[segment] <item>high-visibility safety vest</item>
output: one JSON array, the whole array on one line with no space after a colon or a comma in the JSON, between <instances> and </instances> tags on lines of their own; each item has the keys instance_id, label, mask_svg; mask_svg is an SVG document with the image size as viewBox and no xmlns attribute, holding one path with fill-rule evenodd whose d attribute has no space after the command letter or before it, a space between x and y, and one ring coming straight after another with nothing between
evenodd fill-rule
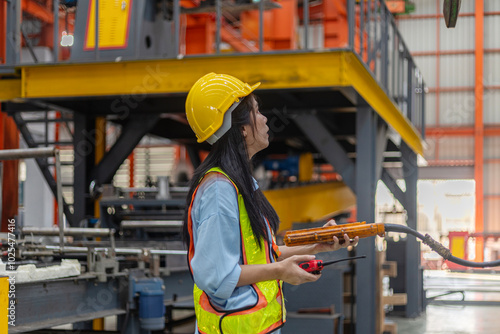
<instances>
[{"instance_id":1,"label":"high-visibility safety vest","mask_svg":"<svg viewBox=\"0 0 500 334\"><path fill-rule=\"evenodd\" d=\"M270 333L284 325L286 313L284 303L281 280L268 280L251 285L257 294L258 298L256 303L248 307L225 311L216 310L212 305L207 294L194 284L193 295L198 328L199 332L203 334L219 333L224 334L243 334ZM261 241L260 249L251 227L250 221L245 207L243 198L233 181L219 168L211 168L205 175L212 172L216 172L222 174L229 179L235 188L238 195L241 243L244 265L261 264L271 263L271 254L268 241ZM195 253L193 239L191 209L199 185L194 191L188 213L188 227L190 236L189 259L189 264ZM277 248L273 234L273 245Z\"/></svg>"}]
</instances>

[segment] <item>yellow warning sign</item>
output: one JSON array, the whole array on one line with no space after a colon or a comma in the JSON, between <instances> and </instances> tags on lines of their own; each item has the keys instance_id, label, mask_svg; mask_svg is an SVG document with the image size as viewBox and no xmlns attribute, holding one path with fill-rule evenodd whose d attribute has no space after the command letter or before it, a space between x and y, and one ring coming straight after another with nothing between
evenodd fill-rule
<instances>
[{"instance_id":1,"label":"yellow warning sign","mask_svg":"<svg viewBox=\"0 0 500 334\"><path fill-rule=\"evenodd\" d=\"M105 49L119 49L127 47L130 24L130 16L132 4L132 0L100 0L98 3L98 45L100 50ZM84 45L84 49L88 51L95 48L96 9L95 0L90 0L87 18L87 24Z\"/></svg>"}]
</instances>

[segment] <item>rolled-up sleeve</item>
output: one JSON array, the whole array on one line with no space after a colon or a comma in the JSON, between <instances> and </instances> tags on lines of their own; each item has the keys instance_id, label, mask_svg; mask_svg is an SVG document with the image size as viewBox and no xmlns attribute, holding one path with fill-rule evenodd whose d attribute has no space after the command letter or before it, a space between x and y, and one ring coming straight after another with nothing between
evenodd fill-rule
<instances>
[{"instance_id":1,"label":"rolled-up sleeve","mask_svg":"<svg viewBox=\"0 0 500 334\"><path fill-rule=\"evenodd\" d=\"M221 300L228 299L235 289L241 273L240 261L241 255L241 246L237 194L233 185L217 176L214 180L209 180L199 188L192 209L195 254L191 261L191 266L195 283L211 297Z\"/></svg>"}]
</instances>

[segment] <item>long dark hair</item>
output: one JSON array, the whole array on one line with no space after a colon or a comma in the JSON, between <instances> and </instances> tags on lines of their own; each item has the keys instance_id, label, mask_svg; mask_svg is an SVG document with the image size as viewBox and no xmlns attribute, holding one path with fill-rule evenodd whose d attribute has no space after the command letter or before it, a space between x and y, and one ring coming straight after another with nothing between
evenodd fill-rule
<instances>
[{"instance_id":1,"label":"long dark hair","mask_svg":"<svg viewBox=\"0 0 500 334\"><path fill-rule=\"evenodd\" d=\"M232 113L231 117L232 121L231 128L213 145L209 154L203 162L195 171L190 183L190 189L187 198L187 202L183 228L184 239L189 249L190 238L188 228L187 215L194 191L205 174L210 169L214 167L219 167L225 172L236 185L243 198L250 221L252 230L254 235L259 242L261 239L269 240L266 223L263 217L267 218L273 233L277 231L279 224L279 218L276 212L264 195L260 189L255 190L252 175L252 165L249 158L245 140L242 134L242 126L250 124L252 131L255 131L255 122L256 114L254 110L254 104L255 96L252 93L242 100Z\"/></svg>"}]
</instances>

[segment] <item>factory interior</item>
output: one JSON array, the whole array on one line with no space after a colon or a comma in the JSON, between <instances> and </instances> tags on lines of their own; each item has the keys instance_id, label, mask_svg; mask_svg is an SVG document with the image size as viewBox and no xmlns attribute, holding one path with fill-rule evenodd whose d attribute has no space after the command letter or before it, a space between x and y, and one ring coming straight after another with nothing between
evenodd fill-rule
<instances>
[{"instance_id":1,"label":"factory interior","mask_svg":"<svg viewBox=\"0 0 500 334\"><path fill-rule=\"evenodd\" d=\"M482 0L0 0L0 214L1 256L0 271L0 333L129 334L195 333L196 323L193 282L182 232L192 174L208 155L211 145L198 142L186 119L186 96L195 82L209 72L229 74L249 84L262 83L254 92L269 129L269 146L252 157L253 175L280 219L276 243L283 245L289 232L322 227L330 218L346 229L379 226L382 230L359 239L358 245L316 255L318 260L333 261L360 255L366 258L339 262L325 268L317 281L299 285L283 284L287 319L280 333L393 334L500 333L500 114L500 37L500 1Z\"/></svg>"}]
</instances>

